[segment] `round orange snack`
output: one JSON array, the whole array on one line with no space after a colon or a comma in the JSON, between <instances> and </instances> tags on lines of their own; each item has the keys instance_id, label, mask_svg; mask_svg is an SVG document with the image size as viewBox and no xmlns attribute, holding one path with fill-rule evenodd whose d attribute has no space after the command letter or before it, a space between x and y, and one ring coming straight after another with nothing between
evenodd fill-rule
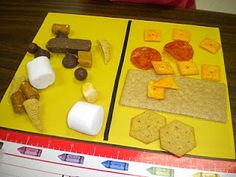
<instances>
[{"instance_id":1,"label":"round orange snack","mask_svg":"<svg viewBox=\"0 0 236 177\"><path fill-rule=\"evenodd\" d=\"M139 47L135 49L134 49L132 53L131 54L131 61L136 67L140 69L147 70L153 68L151 61L161 61L161 56L159 52L156 49L148 47Z\"/></svg>"},{"instance_id":2,"label":"round orange snack","mask_svg":"<svg viewBox=\"0 0 236 177\"><path fill-rule=\"evenodd\" d=\"M188 42L184 41L177 40L172 42L167 43L164 47L164 50L169 53L172 57L179 61L187 61L191 59L192 59L193 55L194 52L192 47Z\"/></svg>"}]
</instances>

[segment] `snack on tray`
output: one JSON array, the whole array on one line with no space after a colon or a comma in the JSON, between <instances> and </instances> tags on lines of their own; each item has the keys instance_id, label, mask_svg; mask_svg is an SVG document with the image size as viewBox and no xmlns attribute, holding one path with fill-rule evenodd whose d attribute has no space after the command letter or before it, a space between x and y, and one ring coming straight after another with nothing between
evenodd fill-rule
<instances>
[{"instance_id":1,"label":"snack on tray","mask_svg":"<svg viewBox=\"0 0 236 177\"><path fill-rule=\"evenodd\" d=\"M97 93L97 92L94 87L92 83L88 82L86 83L84 83L81 88L82 92L82 93L84 97L87 102L92 103L96 102L98 94Z\"/></svg>"},{"instance_id":2,"label":"snack on tray","mask_svg":"<svg viewBox=\"0 0 236 177\"><path fill-rule=\"evenodd\" d=\"M91 67L92 65L92 53L89 51L78 51L78 62L81 66L86 67Z\"/></svg>"},{"instance_id":3,"label":"snack on tray","mask_svg":"<svg viewBox=\"0 0 236 177\"><path fill-rule=\"evenodd\" d=\"M204 81L205 80L220 81L220 66L216 65L210 65L204 64L202 66L201 73L201 77Z\"/></svg>"},{"instance_id":4,"label":"snack on tray","mask_svg":"<svg viewBox=\"0 0 236 177\"><path fill-rule=\"evenodd\" d=\"M180 29L173 29L173 33L172 36L173 40L179 40L189 42L190 40L190 32L186 30Z\"/></svg>"},{"instance_id":5,"label":"snack on tray","mask_svg":"<svg viewBox=\"0 0 236 177\"><path fill-rule=\"evenodd\" d=\"M22 92L21 90L17 90L19 91L15 91L13 94L12 93L10 97L14 112L17 113L23 113L25 111L23 105L24 100L25 102L25 97Z\"/></svg>"},{"instance_id":6,"label":"snack on tray","mask_svg":"<svg viewBox=\"0 0 236 177\"><path fill-rule=\"evenodd\" d=\"M29 118L35 127L40 131L42 131L43 130L40 118L40 111L39 100L38 100L34 98L33 99L29 99L25 101L24 102L23 104L26 112Z\"/></svg>"},{"instance_id":7,"label":"snack on tray","mask_svg":"<svg viewBox=\"0 0 236 177\"><path fill-rule=\"evenodd\" d=\"M177 64L180 74L184 76L194 75L198 75L199 73L196 63L191 60L189 61L185 61L177 62Z\"/></svg>"},{"instance_id":8,"label":"snack on tray","mask_svg":"<svg viewBox=\"0 0 236 177\"><path fill-rule=\"evenodd\" d=\"M178 89L178 87L174 79L172 78L174 77L168 76L164 77L163 77L158 80L154 82L154 86L157 87L165 88L174 89Z\"/></svg>"},{"instance_id":9,"label":"snack on tray","mask_svg":"<svg viewBox=\"0 0 236 177\"><path fill-rule=\"evenodd\" d=\"M217 53L217 52L221 47L221 45L217 42L209 38L205 38L200 44L200 47L208 51L213 54Z\"/></svg>"},{"instance_id":10,"label":"snack on tray","mask_svg":"<svg viewBox=\"0 0 236 177\"><path fill-rule=\"evenodd\" d=\"M58 35L63 34L67 37L70 32L70 25L68 24L54 24L52 25L52 29L51 29L53 34Z\"/></svg>"},{"instance_id":11,"label":"snack on tray","mask_svg":"<svg viewBox=\"0 0 236 177\"><path fill-rule=\"evenodd\" d=\"M162 61L154 61L150 62L152 63L154 69L157 74L174 74L174 71L170 63Z\"/></svg>"},{"instance_id":12,"label":"snack on tray","mask_svg":"<svg viewBox=\"0 0 236 177\"><path fill-rule=\"evenodd\" d=\"M14 79L13 79L11 87L9 93L10 96L14 93L19 90L22 82L26 80L27 79L23 76L17 76L19 77L14 77Z\"/></svg>"},{"instance_id":13,"label":"snack on tray","mask_svg":"<svg viewBox=\"0 0 236 177\"><path fill-rule=\"evenodd\" d=\"M111 45L108 41L103 39L104 40L97 40L97 42L99 45L102 51L104 58L105 65L106 64L108 64L109 60L110 62L111 56Z\"/></svg>"},{"instance_id":14,"label":"snack on tray","mask_svg":"<svg viewBox=\"0 0 236 177\"><path fill-rule=\"evenodd\" d=\"M148 47L137 47L139 48L134 49L132 53L131 54L131 61L136 67L140 69L147 70L153 68L152 63L150 62L155 61L161 61L161 56L159 52L156 49Z\"/></svg>"},{"instance_id":15,"label":"snack on tray","mask_svg":"<svg viewBox=\"0 0 236 177\"><path fill-rule=\"evenodd\" d=\"M22 91L26 98L27 99L33 98L38 99L40 98L40 96L38 92L35 88L30 85L29 81L23 81L20 87L21 91Z\"/></svg>"},{"instance_id":16,"label":"snack on tray","mask_svg":"<svg viewBox=\"0 0 236 177\"><path fill-rule=\"evenodd\" d=\"M175 120L160 129L160 144L163 149L180 157L182 156L196 147L196 143L195 139L194 128L177 120Z\"/></svg>"},{"instance_id":17,"label":"snack on tray","mask_svg":"<svg viewBox=\"0 0 236 177\"><path fill-rule=\"evenodd\" d=\"M148 92L147 96L150 98L154 98L159 100L163 100L165 97L165 88L160 88L159 86L159 88L154 86L155 81L149 81L148 84Z\"/></svg>"},{"instance_id":18,"label":"snack on tray","mask_svg":"<svg viewBox=\"0 0 236 177\"><path fill-rule=\"evenodd\" d=\"M161 35L160 30L156 29L146 29L144 32L144 41L151 42L157 42L161 41Z\"/></svg>"},{"instance_id":19,"label":"snack on tray","mask_svg":"<svg viewBox=\"0 0 236 177\"><path fill-rule=\"evenodd\" d=\"M175 59L179 61L187 61L193 58L193 56L194 52L192 47L188 42L179 40L178 40L171 42L167 43L164 47L164 50L169 54Z\"/></svg>"},{"instance_id":20,"label":"snack on tray","mask_svg":"<svg viewBox=\"0 0 236 177\"><path fill-rule=\"evenodd\" d=\"M147 144L157 140L159 139L159 129L165 125L166 123L166 118L158 114L153 111L146 111L136 116L131 119L130 136L142 142Z\"/></svg>"}]
</instances>

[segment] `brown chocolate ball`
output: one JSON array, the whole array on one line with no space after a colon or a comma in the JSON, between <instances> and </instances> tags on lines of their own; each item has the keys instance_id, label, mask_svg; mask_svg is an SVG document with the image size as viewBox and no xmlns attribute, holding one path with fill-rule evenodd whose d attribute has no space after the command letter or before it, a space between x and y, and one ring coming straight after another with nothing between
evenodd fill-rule
<instances>
[{"instance_id":1,"label":"brown chocolate ball","mask_svg":"<svg viewBox=\"0 0 236 177\"><path fill-rule=\"evenodd\" d=\"M63 66L67 68L73 68L77 66L78 64L78 58L74 55L70 53L67 53L63 59L62 62Z\"/></svg>"},{"instance_id":2,"label":"brown chocolate ball","mask_svg":"<svg viewBox=\"0 0 236 177\"><path fill-rule=\"evenodd\" d=\"M32 54L35 54L38 50L39 48L37 44L33 43L32 43L30 44L29 45L27 51Z\"/></svg>"},{"instance_id":3,"label":"brown chocolate ball","mask_svg":"<svg viewBox=\"0 0 236 177\"><path fill-rule=\"evenodd\" d=\"M35 58L41 56L45 56L49 58L50 58L50 54L47 50L41 49L39 46L39 48L35 54L34 53Z\"/></svg>"},{"instance_id":4,"label":"brown chocolate ball","mask_svg":"<svg viewBox=\"0 0 236 177\"><path fill-rule=\"evenodd\" d=\"M76 79L80 80L81 81L86 79L87 77L87 73L86 69L85 69L81 67L77 69L76 69L74 73Z\"/></svg>"}]
</instances>

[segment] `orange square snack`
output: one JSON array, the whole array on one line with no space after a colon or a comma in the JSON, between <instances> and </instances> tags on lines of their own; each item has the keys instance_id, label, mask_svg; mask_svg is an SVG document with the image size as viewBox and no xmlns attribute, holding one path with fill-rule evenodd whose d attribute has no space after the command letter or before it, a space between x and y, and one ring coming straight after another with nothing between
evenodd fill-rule
<instances>
[{"instance_id":1,"label":"orange square snack","mask_svg":"<svg viewBox=\"0 0 236 177\"><path fill-rule=\"evenodd\" d=\"M200 44L200 48L201 47L206 50L212 53L213 54L214 54L220 49L221 45L217 42L209 38L205 38Z\"/></svg>"},{"instance_id":2,"label":"orange square snack","mask_svg":"<svg viewBox=\"0 0 236 177\"><path fill-rule=\"evenodd\" d=\"M208 80L219 81L220 79L220 67L217 65L211 65L203 64L201 70L201 78L204 80Z\"/></svg>"},{"instance_id":3,"label":"orange square snack","mask_svg":"<svg viewBox=\"0 0 236 177\"><path fill-rule=\"evenodd\" d=\"M170 63L162 61L152 61L152 64L156 73L159 74L174 74L174 71Z\"/></svg>"},{"instance_id":4,"label":"orange square snack","mask_svg":"<svg viewBox=\"0 0 236 177\"><path fill-rule=\"evenodd\" d=\"M167 76L165 77L164 77L159 80L154 82L153 85L158 88L165 88L174 89L178 89L178 87L176 83L172 77L171 76Z\"/></svg>"},{"instance_id":5,"label":"orange square snack","mask_svg":"<svg viewBox=\"0 0 236 177\"><path fill-rule=\"evenodd\" d=\"M177 62L178 68L181 75L185 76L194 75L198 75L199 73L196 63L192 61L180 61L182 62Z\"/></svg>"},{"instance_id":6,"label":"orange square snack","mask_svg":"<svg viewBox=\"0 0 236 177\"><path fill-rule=\"evenodd\" d=\"M165 98L165 89L163 88L159 88L154 86L155 81L149 81L148 84L148 97L157 99L161 100Z\"/></svg>"},{"instance_id":7,"label":"orange square snack","mask_svg":"<svg viewBox=\"0 0 236 177\"><path fill-rule=\"evenodd\" d=\"M161 34L159 30L155 29L146 29L144 32L144 40L150 42L157 42L161 41Z\"/></svg>"},{"instance_id":8,"label":"orange square snack","mask_svg":"<svg viewBox=\"0 0 236 177\"><path fill-rule=\"evenodd\" d=\"M190 40L190 32L185 30L179 29L173 29L173 33L172 36L173 40L178 40L185 41L189 42Z\"/></svg>"}]
</instances>

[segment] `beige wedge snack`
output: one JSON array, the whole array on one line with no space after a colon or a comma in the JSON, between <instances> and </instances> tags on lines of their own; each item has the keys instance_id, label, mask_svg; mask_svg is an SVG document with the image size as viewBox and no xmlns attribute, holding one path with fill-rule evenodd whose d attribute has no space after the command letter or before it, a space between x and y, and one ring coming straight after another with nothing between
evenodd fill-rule
<instances>
[{"instance_id":1,"label":"beige wedge snack","mask_svg":"<svg viewBox=\"0 0 236 177\"><path fill-rule=\"evenodd\" d=\"M97 42L99 45L103 53L104 59L105 64L108 64L109 60L110 62L111 56L111 47L110 43L106 40L104 39L100 39L102 40L97 40Z\"/></svg>"},{"instance_id":2,"label":"beige wedge snack","mask_svg":"<svg viewBox=\"0 0 236 177\"><path fill-rule=\"evenodd\" d=\"M11 88L9 92L10 97L11 95L19 90L21 85L23 82L24 81L26 80L24 76L17 76L19 77L14 77L13 81L12 82Z\"/></svg>"},{"instance_id":3,"label":"beige wedge snack","mask_svg":"<svg viewBox=\"0 0 236 177\"><path fill-rule=\"evenodd\" d=\"M40 111L39 100L38 100L34 98L31 99L25 100L23 104L26 112L29 118L35 127L40 131L42 131L43 130L40 118Z\"/></svg>"}]
</instances>

